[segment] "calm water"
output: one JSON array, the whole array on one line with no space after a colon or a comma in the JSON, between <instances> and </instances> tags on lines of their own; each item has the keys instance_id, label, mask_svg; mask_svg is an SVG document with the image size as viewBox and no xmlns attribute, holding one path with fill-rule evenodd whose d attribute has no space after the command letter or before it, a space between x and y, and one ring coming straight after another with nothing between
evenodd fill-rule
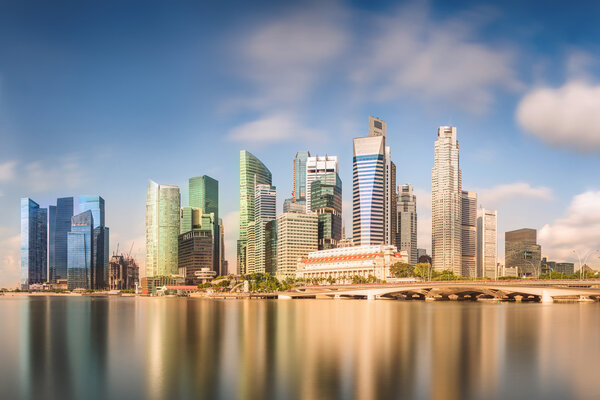
<instances>
[{"instance_id":1,"label":"calm water","mask_svg":"<svg viewBox=\"0 0 600 400\"><path fill-rule=\"evenodd\" d=\"M502 304L341 300L218 300L162 298L0 297L0 399L169 399L189 398L218 399L568 399L600 399L600 304Z\"/></svg>"}]
</instances>

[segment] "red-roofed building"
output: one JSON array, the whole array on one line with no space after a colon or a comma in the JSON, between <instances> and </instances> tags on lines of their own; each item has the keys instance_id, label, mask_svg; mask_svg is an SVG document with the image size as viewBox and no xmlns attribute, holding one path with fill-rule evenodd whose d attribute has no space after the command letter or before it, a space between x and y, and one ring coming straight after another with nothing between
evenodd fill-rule
<instances>
[{"instance_id":1,"label":"red-roofed building","mask_svg":"<svg viewBox=\"0 0 600 400\"><path fill-rule=\"evenodd\" d=\"M308 257L298 260L297 277L302 278L332 278L338 283L350 283L355 275L367 278L371 275L381 280L391 279L390 266L398 262L408 263L408 252L404 250L399 252L395 246L385 245L367 245L341 248L318 251L309 253Z\"/></svg>"}]
</instances>

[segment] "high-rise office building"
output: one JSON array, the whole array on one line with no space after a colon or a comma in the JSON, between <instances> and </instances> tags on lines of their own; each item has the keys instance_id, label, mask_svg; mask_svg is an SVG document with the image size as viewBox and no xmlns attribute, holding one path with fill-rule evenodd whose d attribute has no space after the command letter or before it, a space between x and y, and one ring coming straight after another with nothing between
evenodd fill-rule
<instances>
[{"instance_id":1,"label":"high-rise office building","mask_svg":"<svg viewBox=\"0 0 600 400\"><path fill-rule=\"evenodd\" d=\"M317 155L308 157L306 163L306 210L308 213L311 209L311 186L312 182L322 175L330 173L338 173L338 156L319 156Z\"/></svg>"},{"instance_id":2,"label":"high-rise office building","mask_svg":"<svg viewBox=\"0 0 600 400\"><path fill-rule=\"evenodd\" d=\"M49 206L48 252L49 264L49 281L54 282L60 279L67 279L67 241L68 233L71 229L71 219L74 214L74 201L73 197L66 197L64 198L58 198L56 206Z\"/></svg>"},{"instance_id":3,"label":"high-rise office building","mask_svg":"<svg viewBox=\"0 0 600 400\"><path fill-rule=\"evenodd\" d=\"M293 188L292 197L295 201L297 203L305 204L306 199L307 195L307 182L306 180L307 176L306 172L307 166L307 160L310 156L310 152L306 151L301 151L296 154L294 159L293 170Z\"/></svg>"},{"instance_id":4,"label":"high-rise office building","mask_svg":"<svg viewBox=\"0 0 600 400\"><path fill-rule=\"evenodd\" d=\"M97 289L102 289L106 287L108 283L108 276L110 259L109 258L109 228L105 226L105 202L103 198L99 196L79 196L79 214L89 210L92 214L94 227L93 238L92 273L91 277L90 288Z\"/></svg>"},{"instance_id":5,"label":"high-rise office building","mask_svg":"<svg viewBox=\"0 0 600 400\"><path fill-rule=\"evenodd\" d=\"M254 201L255 185L260 184L272 185L272 175L268 168L256 157L247 151L243 149L240 153L240 228L239 239L237 245L237 252L238 274L245 274L247 269L246 266L248 239L249 224L254 221Z\"/></svg>"},{"instance_id":6,"label":"high-rise office building","mask_svg":"<svg viewBox=\"0 0 600 400\"><path fill-rule=\"evenodd\" d=\"M493 279L498 278L497 269L497 215L497 211L486 210L481 208L477 210L477 262L478 276Z\"/></svg>"},{"instance_id":7,"label":"high-rise office building","mask_svg":"<svg viewBox=\"0 0 600 400\"><path fill-rule=\"evenodd\" d=\"M29 198L21 198L20 202L21 222L21 266L20 283L22 289L26 289L32 284L43 283L47 281L48 274L47 242L48 210L45 208L40 208L38 203Z\"/></svg>"},{"instance_id":8,"label":"high-rise office building","mask_svg":"<svg viewBox=\"0 0 600 400\"><path fill-rule=\"evenodd\" d=\"M311 183L311 211L318 215L318 246L319 250L336 248L338 243L342 238L342 182L337 173L327 173L319 177Z\"/></svg>"},{"instance_id":9,"label":"high-rise office building","mask_svg":"<svg viewBox=\"0 0 600 400\"><path fill-rule=\"evenodd\" d=\"M416 196L414 195L413 186L409 184L405 184L398 187L397 207L397 228L395 244L399 251L406 250L409 258L409 264L414 265L418 264L417 233L417 223Z\"/></svg>"},{"instance_id":10,"label":"high-rise office building","mask_svg":"<svg viewBox=\"0 0 600 400\"><path fill-rule=\"evenodd\" d=\"M396 234L396 198L395 190L396 170L395 165L391 160L391 150L386 144L386 123L379 119L369 116L369 133L367 137L354 138L353 144L353 245L395 244Z\"/></svg>"},{"instance_id":11,"label":"high-rise office building","mask_svg":"<svg viewBox=\"0 0 600 400\"><path fill-rule=\"evenodd\" d=\"M212 269L218 273L221 269L220 244L219 236L220 238L219 211L219 184L217 180L206 175L189 179L189 206L202 209L203 214L213 214L213 244L215 257L212 259L215 264Z\"/></svg>"},{"instance_id":12,"label":"high-rise office building","mask_svg":"<svg viewBox=\"0 0 600 400\"><path fill-rule=\"evenodd\" d=\"M262 273L266 272L266 263L265 259L266 249L266 224L276 219L276 188L269 185L259 184L255 186L255 193L254 220L250 223L253 227L248 234L248 242L252 244L250 246L250 251L247 257L247 273Z\"/></svg>"},{"instance_id":13,"label":"high-rise office building","mask_svg":"<svg viewBox=\"0 0 600 400\"><path fill-rule=\"evenodd\" d=\"M180 210L180 234L186 233L194 229L201 229L201 221L203 213L202 214L202 209L194 207L182 207Z\"/></svg>"},{"instance_id":14,"label":"high-rise office building","mask_svg":"<svg viewBox=\"0 0 600 400\"><path fill-rule=\"evenodd\" d=\"M318 217L316 213L281 213L277 219L277 266L276 277L281 280L295 277L298 259L302 257L306 257L308 253L318 250Z\"/></svg>"},{"instance_id":15,"label":"high-rise office building","mask_svg":"<svg viewBox=\"0 0 600 400\"><path fill-rule=\"evenodd\" d=\"M517 268L517 272L519 276L539 276L541 266L541 246L537 244L537 230L525 228L513 231L505 232L505 268Z\"/></svg>"},{"instance_id":16,"label":"high-rise office building","mask_svg":"<svg viewBox=\"0 0 600 400\"><path fill-rule=\"evenodd\" d=\"M94 273L94 249L95 245L94 236L94 221L92 209L80 213L72 217L71 222L71 230L68 234L67 244L68 248L67 275L69 290L80 289L93 289Z\"/></svg>"},{"instance_id":17,"label":"high-rise office building","mask_svg":"<svg viewBox=\"0 0 600 400\"><path fill-rule=\"evenodd\" d=\"M477 277L477 194L472 192L462 191L461 210L462 215L461 217L462 223L461 223L462 271L462 275L466 276Z\"/></svg>"},{"instance_id":18,"label":"high-rise office building","mask_svg":"<svg viewBox=\"0 0 600 400\"><path fill-rule=\"evenodd\" d=\"M199 223L194 225L192 229L183 233L178 236L178 265L184 276L187 284L196 285L202 283L202 279L203 271L209 270L214 271L218 276L219 272L215 270L214 258L216 258L214 242L217 239L213 236L214 230L214 214L201 214L200 209L196 209L195 215L199 217Z\"/></svg>"},{"instance_id":19,"label":"high-rise office building","mask_svg":"<svg viewBox=\"0 0 600 400\"><path fill-rule=\"evenodd\" d=\"M277 271L277 256L278 238L278 234L277 219L270 221L265 225L265 272L275 275Z\"/></svg>"},{"instance_id":20,"label":"high-rise office building","mask_svg":"<svg viewBox=\"0 0 600 400\"><path fill-rule=\"evenodd\" d=\"M178 274L178 238L180 231L180 192L179 187L170 185L160 185L150 179L148 187L146 202L146 218L145 222L146 234L146 277L170 276Z\"/></svg>"},{"instance_id":21,"label":"high-rise office building","mask_svg":"<svg viewBox=\"0 0 600 400\"><path fill-rule=\"evenodd\" d=\"M449 270L458 275L462 274L462 233L461 229L462 221L462 179L459 161L459 145L457 137L456 127L442 126L438 130L438 136L435 142L434 165L432 172L432 267L438 271Z\"/></svg>"}]
</instances>

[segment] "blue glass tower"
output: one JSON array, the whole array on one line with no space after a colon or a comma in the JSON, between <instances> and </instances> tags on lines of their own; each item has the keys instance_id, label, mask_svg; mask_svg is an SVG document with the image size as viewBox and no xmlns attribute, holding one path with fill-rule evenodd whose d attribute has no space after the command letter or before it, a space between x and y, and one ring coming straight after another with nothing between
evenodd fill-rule
<instances>
[{"instance_id":1,"label":"blue glass tower","mask_svg":"<svg viewBox=\"0 0 600 400\"><path fill-rule=\"evenodd\" d=\"M103 198L99 196L79 196L79 212L91 211L93 218L93 242L92 267L90 288L99 289L103 289L108 281L109 257L109 231L105 224L105 202Z\"/></svg>"},{"instance_id":2,"label":"blue glass tower","mask_svg":"<svg viewBox=\"0 0 600 400\"><path fill-rule=\"evenodd\" d=\"M20 281L22 289L27 289L30 284L43 283L47 281L47 270L48 266L47 257L47 228L48 214L47 209L39 207L39 204L29 198L21 198L20 206L21 210L21 274Z\"/></svg>"},{"instance_id":3,"label":"blue glass tower","mask_svg":"<svg viewBox=\"0 0 600 400\"><path fill-rule=\"evenodd\" d=\"M93 238L94 226L92 210L89 210L72 217L71 230L68 234L67 244L68 250L67 270L68 286L69 290L78 289L87 289L92 288L93 277L92 268L93 247L94 243Z\"/></svg>"},{"instance_id":4,"label":"blue glass tower","mask_svg":"<svg viewBox=\"0 0 600 400\"><path fill-rule=\"evenodd\" d=\"M48 243L50 281L55 282L59 279L67 279L67 236L71 229L71 219L74 214L74 201L73 197L57 198L57 206L49 206L49 245Z\"/></svg>"}]
</instances>

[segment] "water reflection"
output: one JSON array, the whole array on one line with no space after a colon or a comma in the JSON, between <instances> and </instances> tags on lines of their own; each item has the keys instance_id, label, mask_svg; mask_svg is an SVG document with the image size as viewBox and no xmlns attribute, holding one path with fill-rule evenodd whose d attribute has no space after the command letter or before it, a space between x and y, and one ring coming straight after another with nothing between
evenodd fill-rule
<instances>
[{"instance_id":1,"label":"water reflection","mask_svg":"<svg viewBox=\"0 0 600 400\"><path fill-rule=\"evenodd\" d=\"M382 399L393 398L426 399L596 399L600 390L600 382L596 379L595 364L600 357L600 342L596 339L600 326L600 304L522 304L436 303L389 301L304 300L288 301L248 301L154 298L21 297L0 300L0 316L5 323L0 338L2 398L111 399L115 398L188 399Z\"/></svg>"}]
</instances>

